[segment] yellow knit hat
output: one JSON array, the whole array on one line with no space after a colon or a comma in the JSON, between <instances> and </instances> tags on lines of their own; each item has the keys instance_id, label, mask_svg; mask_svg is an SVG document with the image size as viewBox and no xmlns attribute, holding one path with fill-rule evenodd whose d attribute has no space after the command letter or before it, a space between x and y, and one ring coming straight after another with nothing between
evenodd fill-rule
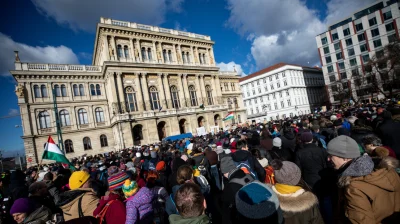
<instances>
[{"instance_id":1,"label":"yellow knit hat","mask_svg":"<svg viewBox=\"0 0 400 224\"><path fill-rule=\"evenodd\" d=\"M71 190L77 189L79 188L86 183L86 181L90 178L90 174L84 171L75 171L77 172L73 172L69 179L69 186Z\"/></svg>"}]
</instances>

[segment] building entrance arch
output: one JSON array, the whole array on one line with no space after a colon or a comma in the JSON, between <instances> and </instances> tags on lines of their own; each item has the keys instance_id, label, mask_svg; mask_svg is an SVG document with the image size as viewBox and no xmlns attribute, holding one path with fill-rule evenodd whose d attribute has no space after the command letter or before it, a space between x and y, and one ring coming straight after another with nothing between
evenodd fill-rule
<instances>
[{"instance_id":1,"label":"building entrance arch","mask_svg":"<svg viewBox=\"0 0 400 224\"><path fill-rule=\"evenodd\" d=\"M199 116L201 117L198 117L197 122L198 120L198 127L202 127L205 126L205 122L204 124L205 121L203 116Z\"/></svg>"},{"instance_id":2,"label":"building entrance arch","mask_svg":"<svg viewBox=\"0 0 400 224\"><path fill-rule=\"evenodd\" d=\"M162 121L160 121L157 125L157 129L160 142L163 138L167 137L166 134L166 122Z\"/></svg>"},{"instance_id":3,"label":"building entrance arch","mask_svg":"<svg viewBox=\"0 0 400 224\"><path fill-rule=\"evenodd\" d=\"M142 131L143 127L141 124L139 124L135 125L132 129L132 130L134 141L134 145L141 145L141 140L143 140L143 135Z\"/></svg>"},{"instance_id":4,"label":"building entrance arch","mask_svg":"<svg viewBox=\"0 0 400 224\"><path fill-rule=\"evenodd\" d=\"M183 134L187 132L185 127L186 119L180 119L179 122L179 126L180 134Z\"/></svg>"}]
</instances>

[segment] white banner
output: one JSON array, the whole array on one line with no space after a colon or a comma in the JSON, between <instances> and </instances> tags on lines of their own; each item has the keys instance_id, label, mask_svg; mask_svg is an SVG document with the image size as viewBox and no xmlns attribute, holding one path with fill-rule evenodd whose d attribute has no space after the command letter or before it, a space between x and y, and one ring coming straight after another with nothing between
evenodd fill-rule
<instances>
[{"instance_id":1,"label":"white banner","mask_svg":"<svg viewBox=\"0 0 400 224\"><path fill-rule=\"evenodd\" d=\"M207 134L205 128L206 127L200 127L195 129L197 129L197 134L198 136L202 136Z\"/></svg>"}]
</instances>

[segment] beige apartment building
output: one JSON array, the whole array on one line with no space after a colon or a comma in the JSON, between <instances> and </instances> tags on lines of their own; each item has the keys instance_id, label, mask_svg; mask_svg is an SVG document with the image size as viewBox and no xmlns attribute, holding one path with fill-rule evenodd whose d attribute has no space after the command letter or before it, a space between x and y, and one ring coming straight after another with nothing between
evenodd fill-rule
<instances>
[{"instance_id":1,"label":"beige apartment building","mask_svg":"<svg viewBox=\"0 0 400 224\"><path fill-rule=\"evenodd\" d=\"M246 113L239 84L239 77L236 72L220 72L215 62L213 48L214 43L209 36L116 20L101 18L97 26L92 65L39 64L23 62L24 52L16 52L15 70L10 71L18 84L16 88L22 121L24 143L28 165L33 165L39 162L49 135L58 143L56 117L57 115L61 127L63 147L67 157L71 158L88 154L97 154L144 144L157 142L168 136L191 132L197 135L197 128L204 127L207 132L215 131L217 127L222 128L232 124L246 121ZM225 122L221 120L231 111L235 112L235 119ZM55 113L53 99L57 102L58 113Z\"/></svg>"}]
</instances>

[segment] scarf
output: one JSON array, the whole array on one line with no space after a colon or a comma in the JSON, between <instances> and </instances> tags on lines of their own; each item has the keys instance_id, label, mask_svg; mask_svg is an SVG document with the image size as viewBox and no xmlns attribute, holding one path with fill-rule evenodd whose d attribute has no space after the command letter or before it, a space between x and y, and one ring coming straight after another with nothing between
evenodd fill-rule
<instances>
[{"instance_id":1,"label":"scarf","mask_svg":"<svg viewBox=\"0 0 400 224\"><path fill-rule=\"evenodd\" d=\"M301 187L297 186L288 185L276 183L274 186L277 191L281 194L290 194L294 193L299 190L302 189Z\"/></svg>"}]
</instances>

